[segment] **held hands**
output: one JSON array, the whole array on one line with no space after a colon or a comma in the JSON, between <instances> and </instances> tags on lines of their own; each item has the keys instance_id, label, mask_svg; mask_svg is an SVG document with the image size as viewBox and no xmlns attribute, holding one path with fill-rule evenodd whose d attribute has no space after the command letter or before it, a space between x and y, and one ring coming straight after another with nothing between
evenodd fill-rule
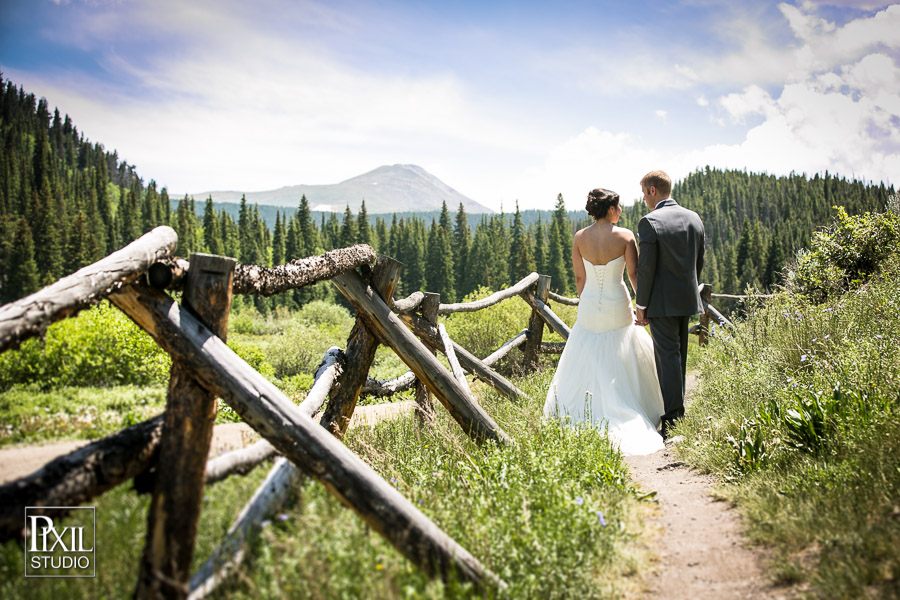
<instances>
[{"instance_id":1,"label":"held hands","mask_svg":"<svg viewBox=\"0 0 900 600\"><path fill-rule=\"evenodd\" d=\"M636 312L635 325L641 326L645 326L649 324L649 320L647 318L645 309L640 308L636 308Z\"/></svg>"}]
</instances>

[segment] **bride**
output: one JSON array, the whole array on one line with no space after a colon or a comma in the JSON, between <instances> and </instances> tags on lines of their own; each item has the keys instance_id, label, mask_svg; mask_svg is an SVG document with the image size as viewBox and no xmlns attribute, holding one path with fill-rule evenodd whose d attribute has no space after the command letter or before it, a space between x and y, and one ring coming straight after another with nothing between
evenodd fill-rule
<instances>
[{"instance_id":1,"label":"bride","mask_svg":"<svg viewBox=\"0 0 900 600\"><path fill-rule=\"evenodd\" d=\"M575 234L572 254L579 302L577 316L549 388L543 412L546 417L560 417L573 424L588 423L598 427L606 427L611 440L626 455L650 454L664 447L663 439L657 431L664 408L656 371L652 339L645 330L635 324L631 301L622 273L626 268L632 288L636 290L637 247L634 235L630 230L615 226L622 212L618 194L603 188L589 192L586 209L595 222Z\"/></svg>"}]
</instances>

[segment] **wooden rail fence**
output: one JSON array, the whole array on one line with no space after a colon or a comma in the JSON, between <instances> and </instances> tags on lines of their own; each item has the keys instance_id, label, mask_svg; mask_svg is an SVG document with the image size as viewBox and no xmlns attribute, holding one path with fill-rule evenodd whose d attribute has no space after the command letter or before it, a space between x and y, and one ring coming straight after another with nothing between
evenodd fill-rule
<instances>
[{"instance_id":1,"label":"wooden rail fence","mask_svg":"<svg viewBox=\"0 0 900 600\"><path fill-rule=\"evenodd\" d=\"M481 588L503 589L507 585L431 521L341 442L361 393L383 397L416 385L418 423L426 427L433 413L432 395L472 439L507 444L511 439L474 398L465 376L466 371L512 400L524 398L524 392L491 367L515 348L523 346L525 370L534 369L542 352L559 353L564 345L542 342L545 325L567 340L570 328L550 309L549 300L573 306L578 301L549 292L550 277L533 273L512 286L473 303L442 304L437 294L418 292L397 301L393 296L402 265L362 244L270 267L237 264L230 258L194 253L189 260L172 256L178 239L171 227L158 227L115 253L27 297L0 307L0 352L14 348L30 337L41 336L49 325L107 298L143 329L173 358L165 413L55 459L32 474L0 486L0 539L23 538L24 507L76 506L128 480L152 494L145 545L135 595L139 598L201 598L212 592L243 559L247 540L258 531L261 521L285 502L290 489L303 475L316 479L426 574L446 579L451 572ZM273 295L329 279L358 312L345 349L331 348L325 355L304 401L298 406L226 346L227 320L233 293ZM280 455L219 546L195 574L189 573L204 487L236 474L244 474L274 455ZM518 295L532 308L528 326L481 360L449 338L438 315L482 310ZM227 403L263 438L254 445L207 460L218 398ZM367 376L378 344L390 346L410 369L406 375L383 382ZM710 303L711 291L706 284L700 288L707 311L694 329L705 343L710 315L722 325L731 325ZM165 290L182 290L180 305ZM452 367L449 371L435 357L442 352Z\"/></svg>"}]
</instances>

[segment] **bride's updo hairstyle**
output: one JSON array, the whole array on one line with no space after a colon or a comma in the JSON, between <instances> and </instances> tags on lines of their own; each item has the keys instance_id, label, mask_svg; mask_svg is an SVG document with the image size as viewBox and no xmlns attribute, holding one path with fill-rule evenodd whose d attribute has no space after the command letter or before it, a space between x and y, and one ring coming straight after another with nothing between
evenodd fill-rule
<instances>
[{"instance_id":1,"label":"bride's updo hairstyle","mask_svg":"<svg viewBox=\"0 0 900 600\"><path fill-rule=\"evenodd\" d=\"M601 188L597 188L589 192L585 208L588 214L595 220L606 217L610 208L615 207L619 202L619 195L613 191Z\"/></svg>"}]
</instances>

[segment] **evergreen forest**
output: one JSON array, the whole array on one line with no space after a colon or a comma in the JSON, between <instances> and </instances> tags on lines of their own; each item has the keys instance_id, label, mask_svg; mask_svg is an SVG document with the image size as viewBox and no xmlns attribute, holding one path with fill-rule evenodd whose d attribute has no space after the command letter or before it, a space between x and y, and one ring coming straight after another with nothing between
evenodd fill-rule
<instances>
[{"instance_id":1,"label":"evergreen forest","mask_svg":"<svg viewBox=\"0 0 900 600\"><path fill-rule=\"evenodd\" d=\"M298 198L296 210L276 211L274 223L262 217L259 206L242 201L236 212L215 205L211 197L196 203L193 197L174 199L152 179L147 184L134 167L80 132L70 118L0 75L0 303L11 302L115 251L158 225L169 225L179 233L179 257L202 252L232 256L244 264L272 265L363 242L405 264L397 295L406 295L419 289L440 293L444 302L459 301L483 285L496 291L535 271L552 276L552 290L574 296L574 276L570 256L574 231L591 223L581 207L582 199L570 200L570 211L561 195L547 201L549 210L506 213L468 216L461 205L455 210L445 205L439 214L368 215L364 201L356 215L347 207L343 213L313 214L305 197ZM895 188L829 174L777 176L706 167L675 183L672 194L679 203L698 212L707 226L706 262L702 278L718 293L741 293L748 287L768 291L778 286L785 263L809 243L812 232L833 220L836 206L842 206L850 216L883 209ZM337 294L329 286L318 285L273 298L256 298L256 308L265 311L277 305L298 306L315 299L332 299ZM639 202L625 208L619 224L634 229L647 208Z\"/></svg>"}]
</instances>

